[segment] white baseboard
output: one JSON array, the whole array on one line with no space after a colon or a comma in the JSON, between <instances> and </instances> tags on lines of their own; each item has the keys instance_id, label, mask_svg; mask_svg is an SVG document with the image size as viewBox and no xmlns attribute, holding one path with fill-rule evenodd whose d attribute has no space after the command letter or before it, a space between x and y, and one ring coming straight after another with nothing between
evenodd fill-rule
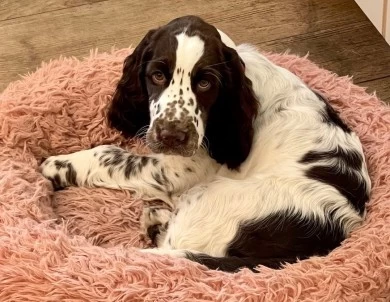
<instances>
[{"instance_id":1,"label":"white baseboard","mask_svg":"<svg viewBox=\"0 0 390 302\"><path fill-rule=\"evenodd\" d=\"M390 0L355 0L356 2L367 16L377 29L384 37L390 45Z\"/></svg>"}]
</instances>

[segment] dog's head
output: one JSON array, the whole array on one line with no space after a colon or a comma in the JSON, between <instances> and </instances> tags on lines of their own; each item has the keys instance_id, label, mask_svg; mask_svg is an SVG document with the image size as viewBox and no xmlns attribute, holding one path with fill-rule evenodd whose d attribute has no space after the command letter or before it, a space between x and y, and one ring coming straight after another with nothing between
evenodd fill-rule
<instances>
[{"instance_id":1,"label":"dog's head","mask_svg":"<svg viewBox=\"0 0 390 302\"><path fill-rule=\"evenodd\" d=\"M108 118L110 125L120 130L127 136L132 136L141 130L147 128L147 143L153 152L186 156L192 156L205 141L211 156L221 163L225 163L231 168L235 168L245 160L250 151L253 135L253 120L257 113L257 102L253 94L250 80L244 75L245 68L236 51L228 46L232 46L232 42L224 34L222 42L220 31L196 16L186 16L174 20L162 27L149 31L131 55L126 58L122 74L108 112Z\"/></svg>"}]
</instances>

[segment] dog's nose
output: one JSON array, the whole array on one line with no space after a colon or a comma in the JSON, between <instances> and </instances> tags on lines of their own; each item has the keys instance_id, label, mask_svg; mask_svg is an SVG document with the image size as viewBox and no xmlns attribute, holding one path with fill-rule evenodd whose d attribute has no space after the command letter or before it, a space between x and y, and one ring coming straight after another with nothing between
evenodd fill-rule
<instances>
[{"instance_id":1,"label":"dog's nose","mask_svg":"<svg viewBox=\"0 0 390 302\"><path fill-rule=\"evenodd\" d=\"M162 129L160 133L160 136L162 143L168 146L174 146L182 144L186 142L188 138L188 135L186 131L182 130L172 130Z\"/></svg>"}]
</instances>

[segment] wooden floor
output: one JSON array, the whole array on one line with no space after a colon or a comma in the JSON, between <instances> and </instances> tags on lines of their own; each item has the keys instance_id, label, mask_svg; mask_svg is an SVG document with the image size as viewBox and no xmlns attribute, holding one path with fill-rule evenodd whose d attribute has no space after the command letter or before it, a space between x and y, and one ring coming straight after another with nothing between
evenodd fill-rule
<instances>
[{"instance_id":1,"label":"wooden floor","mask_svg":"<svg viewBox=\"0 0 390 302\"><path fill-rule=\"evenodd\" d=\"M82 57L88 55L90 49L98 47L100 51L108 50L114 45L119 48L136 44L148 29L161 25L178 16L188 14L197 14L226 32L237 42L250 42L267 51L282 52L289 49L294 53L304 55L309 51L311 59L323 67L342 75L353 75L355 83L368 87L370 91L376 90L379 97L385 101L390 102L390 47L368 20L353 0L243 0L239 1L219 0L208 1L204 0L164 0L158 1L144 0L0 0L0 92L9 83L28 71L33 71L40 63L62 55Z\"/></svg>"}]
</instances>

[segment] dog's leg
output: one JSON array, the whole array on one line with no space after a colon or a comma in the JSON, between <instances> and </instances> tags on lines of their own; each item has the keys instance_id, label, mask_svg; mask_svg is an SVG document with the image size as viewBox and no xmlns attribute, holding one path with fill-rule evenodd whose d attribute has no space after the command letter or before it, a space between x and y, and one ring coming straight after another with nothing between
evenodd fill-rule
<instances>
[{"instance_id":1,"label":"dog's leg","mask_svg":"<svg viewBox=\"0 0 390 302\"><path fill-rule=\"evenodd\" d=\"M200 150L192 157L173 156L160 154L146 155L136 155L115 146L104 145L88 150L81 151L66 155L53 156L44 161L40 168L43 175L51 181L56 189L72 186L79 186L102 187L117 189L125 189L134 191L144 198L159 199L172 204L172 197L176 196L198 183L206 181L214 176L219 166L215 161L208 156L204 150Z\"/></svg>"},{"instance_id":2,"label":"dog's leg","mask_svg":"<svg viewBox=\"0 0 390 302\"><path fill-rule=\"evenodd\" d=\"M144 207L143 211L143 215L141 217L141 233L150 238L155 246L160 247L163 241L164 241L169 222L173 214L171 210L166 208L155 206L149 207Z\"/></svg>"}]
</instances>

